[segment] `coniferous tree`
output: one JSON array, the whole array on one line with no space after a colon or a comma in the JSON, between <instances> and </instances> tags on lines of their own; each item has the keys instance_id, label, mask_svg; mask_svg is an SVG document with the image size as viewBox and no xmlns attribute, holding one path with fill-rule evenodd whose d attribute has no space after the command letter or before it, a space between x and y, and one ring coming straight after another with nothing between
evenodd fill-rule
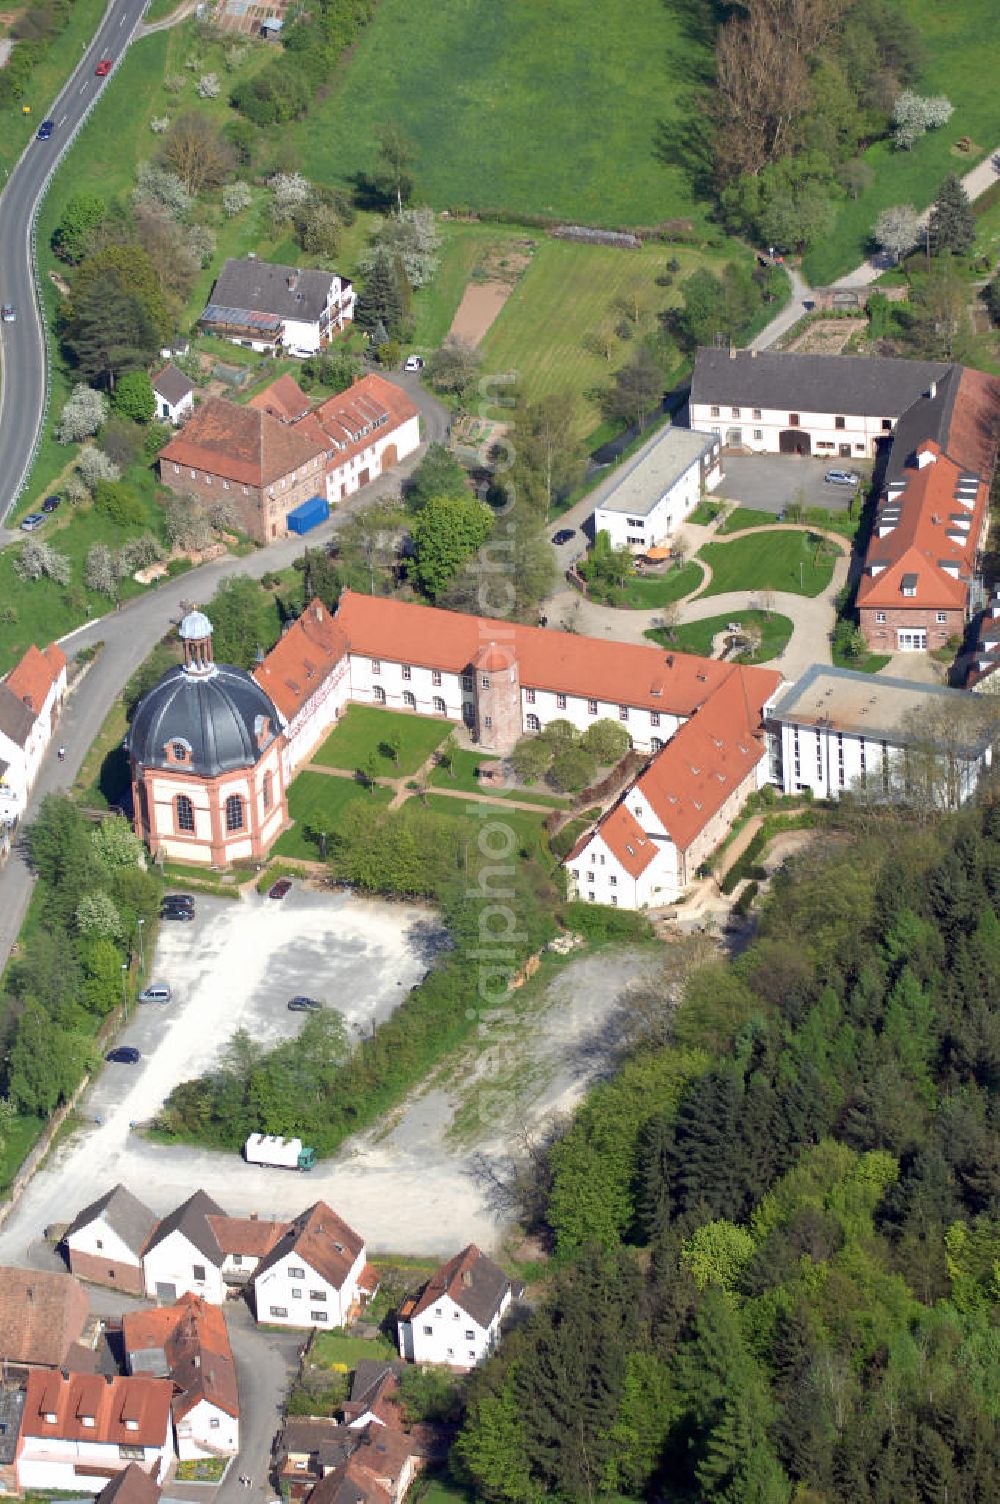
<instances>
[{"instance_id":1,"label":"coniferous tree","mask_svg":"<svg viewBox=\"0 0 1000 1504\"><path fill-rule=\"evenodd\" d=\"M949 174L942 184L936 201L931 211L928 227L928 241L931 253L936 255L946 251L961 256L967 255L975 244L976 220L967 195L961 183L955 174Z\"/></svg>"}]
</instances>

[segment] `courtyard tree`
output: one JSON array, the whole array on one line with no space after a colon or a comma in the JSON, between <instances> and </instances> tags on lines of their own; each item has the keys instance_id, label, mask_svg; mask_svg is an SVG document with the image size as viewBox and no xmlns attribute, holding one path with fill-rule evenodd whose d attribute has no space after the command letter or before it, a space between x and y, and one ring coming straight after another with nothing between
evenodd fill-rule
<instances>
[{"instance_id":1,"label":"courtyard tree","mask_svg":"<svg viewBox=\"0 0 1000 1504\"><path fill-rule=\"evenodd\" d=\"M584 733L581 742L584 748L595 755L598 761L603 764L615 763L624 756L631 746L631 738L623 725L619 722L603 718L592 723Z\"/></svg>"},{"instance_id":2,"label":"courtyard tree","mask_svg":"<svg viewBox=\"0 0 1000 1504\"><path fill-rule=\"evenodd\" d=\"M519 741L512 750L510 760L516 776L520 781L529 785L534 783L546 773L552 761L552 746L537 736L527 736Z\"/></svg>"},{"instance_id":3,"label":"courtyard tree","mask_svg":"<svg viewBox=\"0 0 1000 1504\"><path fill-rule=\"evenodd\" d=\"M408 511L418 514L432 497L449 496L462 498L470 494L469 476L465 469L443 444L435 442L429 445L426 452L411 476L403 484L403 494Z\"/></svg>"},{"instance_id":4,"label":"courtyard tree","mask_svg":"<svg viewBox=\"0 0 1000 1504\"><path fill-rule=\"evenodd\" d=\"M410 574L420 591L433 601L441 594L463 565L489 537L492 529L491 512L475 497L469 495L465 497L443 496L431 498L413 522L411 531L414 553Z\"/></svg>"}]
</instances>

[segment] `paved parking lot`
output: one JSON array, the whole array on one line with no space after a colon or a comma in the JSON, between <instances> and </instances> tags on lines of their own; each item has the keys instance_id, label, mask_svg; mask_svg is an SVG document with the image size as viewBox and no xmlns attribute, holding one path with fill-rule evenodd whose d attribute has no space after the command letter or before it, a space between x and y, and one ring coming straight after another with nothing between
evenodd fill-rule
<instances>
[{"instance_id":1,"label":"paved parking lot","mask_svg":"<svg viewBox=\"0 0 1000 1504\"><path fill-rule=\"evenodd\" d=\"M168 983L174 993L170 1004L138 1004L116 1043L137 1046L143 1055L139 1066L107 1064L88 1096L84 1113L105 1119L113 1115L140 1122L152 1116L178 1082L203 1073L215 1063L234 1032L241 1028L267 1048L301 1031L308 1015L287 1010L288 998L300 992L342 1012L352 1034L367 1032L390 1012L426 970L441 932L430 910L355 897L344 892L312 892L297 883L280 903L252 893L239 902L198 896L194 923L163 922L148 979Z\"/></svg>"},{"instance_id":2,"label":"paved parking lot","mask_svg":"<svg viewBox=\"0 0 1000 1504\"><path fill-rule=\"evenodd\" d=\"M807 507L821 507L846 511L852 494L849 488L826 483L824 477L828 470L838 468L856 470L866 481L870 476L870 467L846 460L808 458L789 455L765 456L732 455L723 457L723 478L715 492L716 497L734 500L749 508L777 513L793 502L800 502Z\"/></svg>"}]
</instances>

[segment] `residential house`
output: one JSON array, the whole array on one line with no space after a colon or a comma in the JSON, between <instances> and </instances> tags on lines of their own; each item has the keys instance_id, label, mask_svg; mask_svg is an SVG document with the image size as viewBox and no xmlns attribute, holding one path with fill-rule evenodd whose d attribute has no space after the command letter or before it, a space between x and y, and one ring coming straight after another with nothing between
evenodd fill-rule
<instances>
[{"instance_id":1,"label":"residential house","mask_svg":"<svg viewBox=\"0 0 1000 1504\"><path fill-rule=\"evenodd\" d=\"M307 1497L318 1480L346 1461L357 1448L358 1434L341 1421L330 1418L306 1417L302 1418L287 1418L274 1443L273 1454L275 1481L283 1496L297 1503Z\"/></svg>"},{"instance_id":2,"label":"residential house","mask_svg":"<svg viewBox=\"0 0 1000 1504\"><path fill-rule=\"evenodd\" d=\"M202 1190L198 1190L158 1224L145 1250L143 1264L146 1295L163 1303L172 1303L187 1292L203 1297L212 1304L223 1304L226 1293L223 1271L225 1257L210 1223L209 1217L225 1217L223 1209Z\"/></svg>"},{"instance_id":3,"label":"residential house","mask_svg":"<svg viewBox=\"0 0 1000 1504\"><path fill-rule=\"evenodd\" d=\"M217 278L209 302L198 321L205 331L247 348L276 354L282 351L299 357L315 353L353 320L356 296L351 282L334 272L277 265L249 257L227 260Z\"/></svg>"},{"instance_id":4,"label":"residential house","mask_svg":"<svg viewBox=\"0 0 1000 1504\"><path fill-rule=\"evenodd\" d=\"M114 1476L97 1497L97 1504L159 1504L161 1489L155 1477L146 1472L138 1463L133 1462Z\"/></svg>"},{"instance_id":5,"label":"residential house","mask_svg":"<svg viewBox=\"0 0 1000 1504\"><path fill-rule=\"evenodd\" d=\"M67 659L58 644L52 643L42 651L31 644L17 664L0 683L0 823L13 824L23 815L42 760L47 750L63 707L67 686Z\"/></svg>"},{"instance_id":6,"label":"residential house","mask_svg":"<svg viewBox=\"0 0 1000 1504\"><path fill-rule=\"evenodd\" d=\"M178 1459L185 1460L216 1456L235 1456L239 1450L239 1400L235 1363L221 1307L208 1304L202 1297L186 1293L171 1307L128 1312L123 1319L123 1340L129 1373L169 1379L173 1387L172 1409Z\"/></svg>"},{"instance_id":7,"label":"residential house","mask_svg":"<svg viewBox=\"0 0 1000 1504\"><path fill-rule=\"evenodd\" d=\"M402 1418L398 1401L400 1392L399 1373L402 1365L396 1360L361 1359L353 1371L350 1396L343 1404L341 1415L346 1425L354 1430L361 1429L372 1423L400 1429Z\"/></svg>"},{"instance_id":8,"label":"residential house","mask_svg":"<svg viewBox=\"0 0 1000 1504\"><path fill-rule=\"evenodd\" d=\"M890 438L903 413L950 370L948 362L767 351L703 348L697 352L689 402L690 428L714 434L724 445L763 453L814 454L841 461L871 459Z\"/></svg>"},{"instance_id":9,"label":"residential house","mask_svg":"<svg viewBox=\"0 0 1000 1504\"><path fill-rule=\"evenodd\" d=\"M108 1481L134 1461L161 1484L173 1458L171 1412L172 1384L167 1380L32 1370L28 1377L15 1463L18 1491L44 1492L55 1489L75 1494L98 1494Z\"/></svg>"},{"instance_id":10,"label":"residential house","mask_svg":"<svg viewBox=\"0 0 1000 1504\"><path fill-rule=\"evenodd\" d=\"M312 401L290 374L284 373L248 401L247 406L266 413L284 423L294 423L308 414L312 407Z\"/></svg>"},{"instance_id":11,"label":"residential house","mask_svg":"<svg viewBox=\"0 0 1000 1504\"><path fill-rule=\"evenodd\" d=\"M144 1291L142 1256L158 1221L154 1213L127 1190L121 1183L83 1209L71 1223L63 1239L71 1271L81 1279L115 1288L132 1295L141 1295Z\"/></svg>"},{"instance_id":12,"label":"residential house","mask_svg":"<svg viewBox=\"0 0 1000 1504\"><path fill-rule=\"evenodd\" d=\"M459 1371L475 1367L494 1350L499 1340L501 1323L515 1295L515 1286L501 1268L471 1243L436 1271L415 1301L405 1301L398 1318L398 1343L401 1356L409 1361L445 1364Z\"/></svg>"},{"instance_id":13,"label":"residential house","mask_svg":"<svg viewBox=\"0 0 1000 1504\"><path fill-rule=\"evenodd\" d=\"M768 782L769 768L764 732L767 710L782 681L779 672L728 665L725 677L594 828L582 836L566 858L571 892L581 899L631 909L661 906L675 901L728 831L750 794Z\"/></svg>"},{"instance_id":14,"label":"residential house","mask_svg":"<svg viewBox=\"0 0 1000 1504\"><path fill-rule=\"evenodd\" d=\"M360 1434L358 1445L346 1461L339 1464L320 1479L308 1497L309 1504L401 1504L415 1476L421 1460L410 1437L406 1433L372 1425Z\"/></svg>"},{"instance_id":15,"label":"residential house","mask_svg":"<svg viewBox=\"0 0 1000 1504\"><path fill-rule=\"evenodd\" d=\"M970 797L992 760L992 741L996 728L981 702L964 690L814 664L779 697L767 714L772 763L771 776L785 794L808 792L818 798L835 799L847 792L866 792L877 799L892 798L919 781L935 802L954 808Z\"/></svg>"},{"instance_id":16,"label":"residential house","mask_svg":"<svg viewBox=\"0 0 1000 1504\"><path fill-rule=\"evenodd\" d=\"M78 1280L71 1275L6 1266L0 1269L0 1363L6 1376L12 1369L51 1368L94 1368L94 1351L83 1340L89 1317L89 1298Z\"/></svg>"},{"instance_id":17,"label":"residential house","mask_svg":"<svg viewBox=\"0 0 1000 1504\"><path fill-rule=\"evenodd\" d=\"M976 693L994 695L1000 693L1000 676L996 672L1000 664L1000 594L993 594L979 620L975 649L967 672L966 687Z\"/></svg>"},{"instance_id":18,"label":"residential house","mask_svg":"<svg viewBox=\"0 0 1000 1504\"><path fill-rule=\"evenodd\" d=\"M901 418L894 435L885 474L885 489L877 511L856 596L860 627L871 649L881 652L935 650L964 635L967 619L978 607L982 594L980 561L989 524L989 498L996 465L997 440L1000 435L1000 380L954 364L919 396Z\"/></svg>"},{"instance_id":19,"label":"residential house","mask_svg":"<svg viewBox=\"0 0 1000 1504\"><path fill-rule=\"evenodd\" d=\"M158 420L178 426L193 412L195 385L174 363L169 363L151 378L157 406L156 415Z\"/></svg>"},{"instance_id":20,"label":"residential house","mask_svg":"<svg viewBox=\"0 0 1000 1504\"><path fill-rule=\"evenodd\" d=\"M288 534L287 515L311 496L324 493L326 481L326 447L295 425L285 423L258 408L239 405L220 398L208 398L161 451L159 458L160 483L181 496L193 497L206 506L227 505L240 529L262 545Z\"/></svg>"},{"instance_id":21,"label":"residential house","mask_svg":"<svg viewBox=\"0 0 1000 1504\"><path fill-rule=\"evenodd\" d=\"M223 1255L222 1274L224 1285L236 1288L244 1286L250 1281L261 1260L271 1251L287 1229L287 1223L263 1218L254 1213L245 1219L208 1214L208 1224Z\"/></svg>"},{"instance_id":22,"label":"residential house","mask_svg":"<svg viewBox=\"0 0 1000 1504\"><path fill-rule=\"evenodd\" d=\"M712 491L722 478L719 436L671 425L647 445L616 477L613 487L596 508L593 517L594 533L607 532L613 547L627 547L639 555L662 546L696 507L705 491Z\"/></svg>"},{"instance_id":23,"label":"residential house","mask_svg":"<svg viewBox=\"0 0 1000 1504\"><path fill-rule=\"evenodd\" d=\"M339 502L389 471L418 448L420 443L420 423L418 409L402 389L378 374L372 373L355 382L351 387L321 403L308 414L295 422L295 429L323 447L326 455L326 498L332 504Z\"/></svg>"},{"instance_id":24,"label":"residential house","mask_svg":"<svg viewBox=\"0 0 1000 1504\"><path fill-rule=\"evenodd\" d=\"M254 677L275 704L285 723L285 780L287 785L298 766L308 757L334 725L350 694L350 665L345 634L333 614L317 599L313 599L284 633L269 655L253 669Z\"/></svg>"},{"instance_id":25,"label":"residential house","mask_svg":"<svg viewBox=\"0 0 1000 1504\"><path fill-rule=\"evenodd\" d=\"M352 1312L365 1304L369 1292L365 1288L366 1255L364 1241L325 1202L318 1201L293 1221L268 1255L260 1262L253 1279L256 1315L259 1322L296 1327L340 1327L346 1324Z\"/></svg>"}]
</instances>

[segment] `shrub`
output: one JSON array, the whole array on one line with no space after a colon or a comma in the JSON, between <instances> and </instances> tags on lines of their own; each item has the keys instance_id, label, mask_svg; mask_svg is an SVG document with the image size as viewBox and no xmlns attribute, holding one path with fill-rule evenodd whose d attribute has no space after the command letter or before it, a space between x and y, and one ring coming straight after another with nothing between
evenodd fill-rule
<instances>
[{"instance_id":1,"label":"shrub","mask_svg":"<svg viewBox=\"0 0 1000 1504\"><path fill-rule=\"evenodd\" d=\"M101 480L96 483L94 494L95 509L117 525L124 527L140 525L145 521L145 510L140 500L126 485L116 482Z\"/></svg>"},{"instance_id":2,"label":"shrub","mask_svg":"<svg viewBox=\"0 0 1000 1504\"><path fill-rule=\"evenodd\" d=\"M80 476L87 489L92 493L100 481L117 482L120 478L121 472L118 466L104 452L93 445L86 445L79 455L78 467Z\"/></svg>"},{"instance_id":3,"label":"shrub","mask_svg":"<svg viewBox=\"0 0 1000 1504\"><path fill-rule=\"evenodd\" d=\"M243 212L252 203L252 194L249 185L242 180L225 186L222 191L222 202L223 210L227 217L231 218Z\"/></svg>"},{"instance_id":4,"label":"shrub","mask_svg":"<svg viewBox=\"0 0 1000 1504\"><path fill-rule=\"evenodd\" d=\"M156 400L150 378L143 369L124 373L118 380L112 400L112 407L116 414L137 423L149 422L156 410Z\"/></svg>"},{"instance_id":5,"label":"shrub","mask_svg":"<svg viewBox=\"0 0 1000 1504\"><path fill-rule=\"evenodd\" d=\"M21 579L35 581L45 576L64 586L69 584L71 576L71 566L68 557L57 552L48 544L36 539L30 539L17 554L13 562L13 570Z\"/></svg>"},{"instance_id":6,"label":"shrub","mask_svg":"<svg viewBox=\"0 0 1000 1504\"><path fill-rule=\"evenodd\" d=\"M199 97L205 99L213 99L219 96L221 86L217 74L211 72L202 75L199 79L196 88Z\"/></svg>"},{"instance_id":7,"label":"shrub","mask_svg":"<svg viewBox=\"0 0 1000 1504\"><path fill-rule=\"evenodd\" d=\"M653 935L652 925L643 913L580 901L573 901L564 906L559 917L569 931L581 933L590 940L596 943L609 940L628 939L651 939Z\"/></svg>"}]
</instances>

